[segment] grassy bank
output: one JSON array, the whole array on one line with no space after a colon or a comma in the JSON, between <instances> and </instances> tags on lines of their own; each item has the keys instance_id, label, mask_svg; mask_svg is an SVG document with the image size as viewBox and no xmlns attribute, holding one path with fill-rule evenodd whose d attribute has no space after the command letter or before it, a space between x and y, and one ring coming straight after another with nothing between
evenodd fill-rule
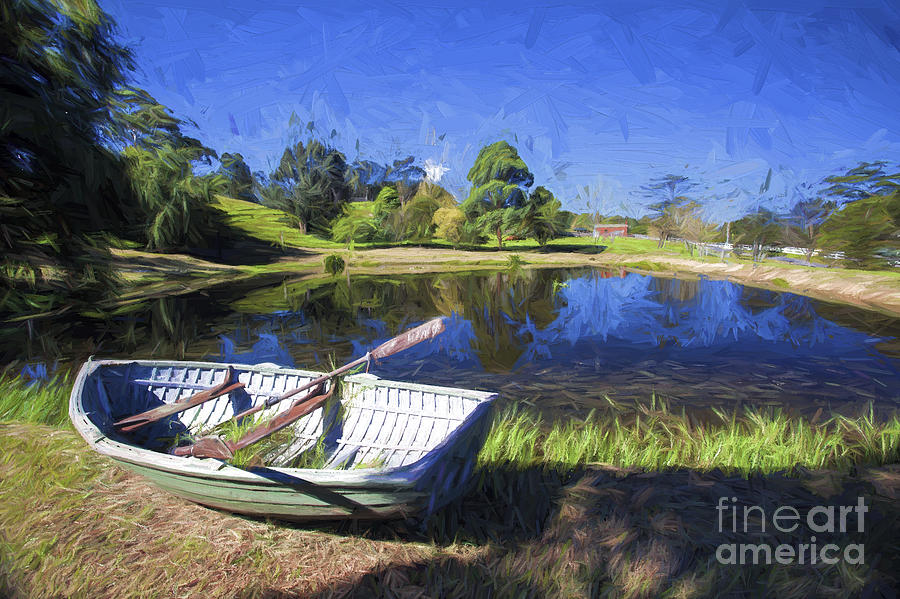
<instances>
[{"instance_id":1,"label":"grassy bank","mask_svg":"<svg viewBox=\"0 0 900 599\"><path fill-rule=\"evenodd\" d=\"M548 420L537 411L511 407L497 412L479 458L481 466L526 469L536 467L567 471L590 465L599 465L652 471L681 468L707 471L715 469L746 475L786 471L798 466L810 469L828 468L846 470L858 465L879 465L900 462L900 414L881 422L871 412L853 417L837 415L817 424L776 409L746 409L742 412L715 410L712 418L701 420L690 414L674 412L652 399L650 404L604 413L594 412L584 420L560 419ZM25 378L6 375L0 377L0 421L50 425L56 427L68 427L67 406L72 376L61 374L42 384L29 385Z\"/></svg>"},{"instance_id":2,"label":"grassy bank","mask_svg":"<svg viewBox=\"0 0 900 599\"><path fill-rule=\"evenodd\" d=\"M820 299L850 303L894 315L900 315L900 272L855 270L848 268L815 268L771 260L755 263L746 258L730 256L724 261L716 257L691 255L682 242L672 242L659 249L656 239L616 238L599 243L590 237L566 237L553 239L543 248L533 240L508 241L500 252L491 244L454 248L446 241L437 239L421 244L358 243L352 252L348 245L300 233L286 213L249 202L218 196L214 207L224 212L230 228L238 231L253 248L232 249L221 260L209 256L205 259L179 254L158 254L127 249L115 250L113 268L129 282L131 288L122 294L119 301L135 301L143 297L182 293L202 289L221 282L272 276L288 277L323 274L323 258L332 252L341 255L347 263L349 272L360 274L432 273L489 268L504 268L511 253L519 254L526 268L586 266L622 268L664 276L695 277L699 275L746 285L801 294Z\"/></svg>"},{"instance_id":3,"label":"grassy bank","mask_svg":"<svg viewBox=\"0 0 900 599\"><path fill-rule=\"evenodd\" d=\"M0 595L11 597L420 597L723 597L776 596L788 598L881 596L898 584L900 520L900 470L897 466L748 477L680 470L642 473L594 466L566 476L541 468L505 469L483 464L463 500L434 515L426 531L408 528L401 522L381 524L324 524L312 527L254 521L200 507L167 494L90 452L73 431L38 425L0 424ZM819 543L834 542L841 550L849 543L864 544L866 563L763 565L717 564L716 551L721 544L774 542L797 546L810 540L806 528L776 538L715 527L716 509L721 497L737 497L743 505L760 506L768 515L781 506L791 506L805 516L814 505L854 505L861 497L868 509L865 533L844 535L818 534Z\"/></svg>"},{"instance_id":4,"label":"grassy bank","mask_svg":"<svg viewBox=\"0 0 900 599\"><path fill-rule=\"evenodd\" d=\"M777 409L751 410L727 413L720 411L709 421L703 422L683 413L675 415L663 407L659 409L642 408L628 414L592 415L583 421L572 420L544 422L540 414L512 408L498 415L479 458L482 464L514 464L522 469L538 465L565 470L591 465L598 465L654 471L683 468L705 471L715 469L746 475L790 470L798 466L811 469L830 468L845 470L860 464L878 465L900 461L900 417L896 416L885 422L878 422L871 413L852 418L838 415L820 424L813 424L802 418L794 418Z\"/></svg>"},{"instance_id":5,"label":"grassy bank","mask_svg":"<svg viewBox=\"0 0 900 599\"><path fill-rule=\"evenodd\" d=\"M850 597L895 587L900 566L900 465L900 421L878 422L869 414L815 424L774 411L714 415L702 422L659 405L593 415L584 421L550 420L533 411L510 408L497 412L467 494L417 527L398 522L381 524L327 523L313 527L254 521L206 509L167 494L95 455L65 423L70 378L63 374L40 386L4 374L0 386L0 446L0 595L15 597L413 597L601 597L811 596ZM805 513L817 505L852 505L862 496L869 509L870 526L856 536L819 534L820 543L864 543L868 560L861 564L723 565L716 561L716 549L724 543L757 543L769 537L713 527L720 497L737 497L743 505L761 506L769 514L783 504ZM808 529L778 537L777 543L808 544Z\"/></svg>"}]
</instances>

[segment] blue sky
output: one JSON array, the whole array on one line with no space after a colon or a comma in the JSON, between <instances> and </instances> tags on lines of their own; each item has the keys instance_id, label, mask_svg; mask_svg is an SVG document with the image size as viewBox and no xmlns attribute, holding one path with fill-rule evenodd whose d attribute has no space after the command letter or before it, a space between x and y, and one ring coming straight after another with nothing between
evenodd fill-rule
<instances>
[{"instance_id":1,"label":"blue sky","mask_svg":"<svg viewBox=\"0 0 900 599\"><path fill-rule=\"evenodd\" d=\"M219 152L242 152L252 170L269 170L301 128L289 125L292 114L303 124L313 121L319 134L328 137L349 157L389 161L410 155L447 166L441 183L462 200L469 189L465 177L481 146L503 138L514 144L535 175L535 182L553 190L568 209L596 208L605 213L640 213L639 186L666 173L687 174L702 184L694 192L707 199L711 219L732 218L759 201L759 187L773 168L772 185L761 203L775 207L793 202L796 183L815 181L865 160L900 161L900 6L879 0L814 2L770 0L738 1L545 3L335 2L308 3L232 0L99 0L101 7L116 19L122 39L133 48L140 68L135 80L177 115L194 120L200 128L194 135Z\"/></svg>"}]
</instances>

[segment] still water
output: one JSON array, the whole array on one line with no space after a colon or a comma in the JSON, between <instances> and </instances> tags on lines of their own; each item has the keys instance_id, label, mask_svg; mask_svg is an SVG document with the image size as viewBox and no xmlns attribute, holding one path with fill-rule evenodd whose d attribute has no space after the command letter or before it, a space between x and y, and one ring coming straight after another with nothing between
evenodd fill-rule
<instances>
[{"instance_id":1,"label":"still water","mask_svg":"<svg viewBox=\"0 0 900 599\"><path fill-rule=\"evenodd\" d=\"M499 391L506 398L548 410L580 413L614 404L648 403L654 395L674 406L693 408L777 405L802 413L841 411L856 413L871 402L879 411L900 407L900 319L854 308L712 280L681 280L594 269L544 269L509 272L340 278L324 282L290 281L262 286L225 286L186 296L157 299L135 307L131 312L101 322L75 323L51 337L27 335L14 344L44 364L54 355L112 357L202 358L219 361L266 362L320 370L349 361L406 328L436 316L447 316L447 330L435 340L384 360L372 370L381 377Z\"/></svg>"}]
</instances>

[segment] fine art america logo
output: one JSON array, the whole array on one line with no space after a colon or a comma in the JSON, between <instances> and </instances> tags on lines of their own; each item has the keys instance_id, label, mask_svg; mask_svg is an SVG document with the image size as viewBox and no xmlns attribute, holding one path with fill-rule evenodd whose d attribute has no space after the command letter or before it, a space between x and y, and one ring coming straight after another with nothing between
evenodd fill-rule
<instances>
[{"instance_id":1,"label":"fine art america logo","mask_svg":"<svg viewBox=\"0 0 900 599\"><path fill-rule=\"evenodd\" d=\"M718 514L718 533L743 533L773 535L779 532L789 534L805 541L794 543L722 543L715 549L718 563L729 565L746 564L835 564L842 560L849 564L864 564L864 545L853 543L840 546L834 543L817 542L816 534L864 533L865 515L869 510L860 496L856 505L843 506L813 506L804 516L794 507L786 505L775 508L769 515L761 506L751 505L738 506L736 497L720 497L716 510Z\"/></svg>"}]
</instances>

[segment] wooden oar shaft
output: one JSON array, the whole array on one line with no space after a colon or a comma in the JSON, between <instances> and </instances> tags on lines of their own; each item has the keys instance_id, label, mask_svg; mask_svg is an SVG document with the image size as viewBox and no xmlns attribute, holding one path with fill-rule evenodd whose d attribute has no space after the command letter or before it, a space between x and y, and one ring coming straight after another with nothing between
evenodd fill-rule
<instances>
[{"instance_id":1,"label":"wooden oar shaft","mask_svg":"<svg viewBox=\"0 0 900 599\"><path fill-rule=\"evenodd\" d=\"M248 432L231 447L232 451L236 451L256 442L269 435L282 429L315 410L331 397L333 393L333 387L324 393L319 389L315 390L315 395L311 397L306 397L295 403L289 408L276 416L267 424L256 428Z\"/></svg>"},{"instance_id":2,"label":"wooden oar shaft","mask_svg":"<svg viewBox=\"0 0 900 599\"><path fill-rule=\"evenodd\" d=\"M445 330L443 318L437 318L409 330L383 343L367 354L331 372L318 377L298 387L279 396L272 397L261 403L232 417L230 421L235 421L263 410L308 389L324 383L332 378L340 375L372 359L379 359L387 357L417 344L422 341L432 338Z\"/></svg>"},{"instance_id":3,"label":"wooden oar shaft","mask_svg":"<svg viewBox=\"0 0 900 599\"><path fill-rule=\"evenodd\" d=\"M176 448L173 453L180 456L210 457L224 459L231 459L235 451L259 440L311 412L328 399L333 391L333 387L327 394L315 395L318 390L297 401L282 414L277 415L271 423L254 429L237 442L224 442L219 438L210 436L201 438L195 444ZM367 361L387 357L435 336L446 330L442 318L437 318L407 331L387 341L365 355L331 372L313 379L306 383L292 390L271 398L234 416L230 420L235 421L270 407L303 391L322 385L333 377L338 376Z\"/></svg>"},{"instance_id":4,"label":"wooden oar shaft","mask_svg":"<svg viewBox=\"0 0 900 599\"><path fill-rule=\"evenodd\" d=\"M234 377L234 370L230 365L221 383L203 391L197 393L183 400L179 400L173 403L163 405L123 419L113 424L122 432L130 432L140 427L186 410L231 392L237 389L244 387L244 383L232 381Z\"/></svg>"},{"instance_id":5,"label":"wooden oar shaft","mask_svg":"<svg viewBox=\"0 0 900 599\"><path fill-rule=\"evenodd\" d=\"M299 419L315 410L331 397L333 391L333 387L323 394L320 386L312 392L294 402L290 408L275 417L269 423L258 426L247 433L237 441L224 441L217 437L211 436L201 438L191 445L178 447L173 450L173 454L177 456L191 456L205 458L231 459L237 451L254 443L288 426Z\"/></svg>"}]
</instances>

